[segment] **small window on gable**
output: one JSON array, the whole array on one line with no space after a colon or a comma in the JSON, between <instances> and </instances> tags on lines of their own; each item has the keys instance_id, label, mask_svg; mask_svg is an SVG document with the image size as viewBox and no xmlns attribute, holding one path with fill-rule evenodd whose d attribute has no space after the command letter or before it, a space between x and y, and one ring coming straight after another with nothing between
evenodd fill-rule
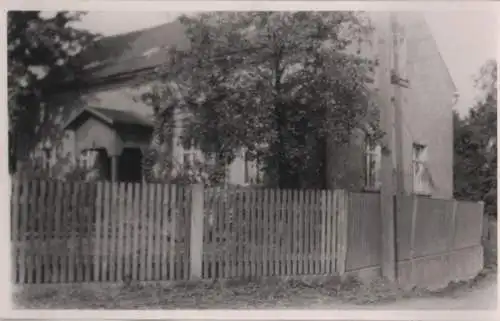
<instances>
[{"instance_id":1,"label":"small window on gable","mask_svg":"<svg viewBox=\"0 0 500 321\"><path fill-rule=\"evenodd\" d=\"M399 85L405 87L409 87L407 69L408 55L406 34L405 29L400 23L394 22L392 33L392 37L393 53L394 54L390 55L391 59L391 82L396 85Z\"/></svg>"},{"instance_id":2,"label":"small window on gable","mask_svg":"<svg viewBox=\"0 0 500 321\"><path fill-rule=\"evenodd\" d=\"M370 138L366 136L365 141L365 156L364 158L365 162L364 167L365 165L365 189L375 190L380 188L380 176L381 154L381 149L380 145L376 143Z\"/></svg>"},{"instance_id":3,"label":"small window on gable","mask_svg":"<svg viewBox=\"0 0 500 321\"><path fill-rule=\"evenodd\" d=\"M422 144L414 143L413 146L412 164L413 168L413 189L415 193L427 195L431 194L431 190L430 179L428 168L428 155L427 146Z\"/></svg>"}]
</instances>

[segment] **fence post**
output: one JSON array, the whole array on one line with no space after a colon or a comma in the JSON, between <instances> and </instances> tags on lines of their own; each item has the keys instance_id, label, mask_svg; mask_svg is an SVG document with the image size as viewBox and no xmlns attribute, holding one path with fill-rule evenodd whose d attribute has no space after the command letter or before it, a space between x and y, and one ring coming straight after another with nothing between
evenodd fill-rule
<instances>
[{"instance_id":1,"label":"fence post","mask_svg":"<svg viewBox=\"0 0 500 321\"><path fill-rule=\"evenodd\" d=\"M335 206L335 210L337 215L337 271L340 276L344 275L346 271L347 250L348 244L347 245L348 237L348 210L349 206L348 199L348 193L344 190L335 190L334 193Z\"/></svg>"},{"instance_id":2,"label":"fence post","mask_svg":"<svg viewBox=\"0 0 500 321\"><path fill-rule=\"evenodd\" d=\"M478 203L480 206L480 211L481 215L480 226L481 234L483 237L484 239L485 234L487 235L489 240L489 232L490 234L489 225L489 217L484 215L484 201L479 201ZM484 234L485 229L486 228L487 233L485 233ZM487 219L485 220L484 218L486 217Z\"/></svg>"},{"instance_id":3,"label":"fence post","mask_svg":"<svg viewBox=\"0 0 500 321\"><path fill-rule=\"evenodd\" d=\"M202 275L203 242L204 204L204 189L202 184L192 185L191 210L191 217L190 240L190 280L197 280L201 279Z\"/></svg>"},{"instance_id":4,"label":"fence post","mask_svg":"<svg viewBox=\"0 0 500 321\"><path fill-rule=\"evenodd\" d=\"M416 225L418 210L418 198L416 195L412 195L412 207L411 220L410 243L410 251L409 249L410 255L410 262L411 266L410 283L415 284L416 284L416 269L414 260L415 252ZM399 200L402 201L402 199Z\"/></svg>"},{"instance_id":5,"label":"fence post","mask_svg":"<svg viewBox=\"0 0 500 321\"><path fill-rule=\"evenodd\" d=\"M450 224L451 226L451 230L449 234L448 244L448 252L446 257L448 266L449 280L450 281L454 281L456 275L455 271L456 271L455 265L453 263L451 258L453 249L454 249L455 244L456 232L456 216L458 203L457 200L453 199L452 201L452 205L451 220Z\"/></svg>"}]
</instances>

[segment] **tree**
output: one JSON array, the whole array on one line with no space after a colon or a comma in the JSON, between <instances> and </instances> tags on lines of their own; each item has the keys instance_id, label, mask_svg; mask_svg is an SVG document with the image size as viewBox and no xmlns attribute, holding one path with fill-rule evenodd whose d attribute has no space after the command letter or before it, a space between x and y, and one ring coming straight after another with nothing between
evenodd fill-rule
<instances>
[{"instance_id":1,"label":"tree","mask_svg":"<svg viewBox=\"0 0 500 321\"><path fill-rule=\"evenodd\" d=\"M238 153L246 153L249 158L261 160L268 179L268 185L285 188L313 187L322 189L325 185L326 158L325 151L327 137L333 139L339 146L349 141L353 130L371 121L374 139L378 135L377 110L365 85L368 72L373 68L373 62L347 50L349 46L360 43L371 30L368 22L359 14L347 12L224 12L180 18L190 43L188 50L173 48L169 53L170 60L153 76L161 79L161 83L148 93L146 101L155 105L157 124L155 135L159 144L172 141L172 110L179 108L187 115L182 141L196 144L217 169L233 160ZM165 164L168 169L173 164Z\"/></svg>"},{"instance_id":2,"label":"tree","mask_svg":"<svg viewBox=\"0 0 500 321\"><path fill-rule=\"evenodd\" d=\"M63 11L58 12L51 16L38 11L8 11L8 17L8 104L9 126L9 165L11 172L15 171L16 158L20 156L27 156L29 152L41 137L47 136L52 129L53 119L57 116L54 105L50 103L51 93L63 82L75 81L82 66L78 63L77 54L93 41L96 35L73 26L74 22L79 21L82 14Z\"/></svg>"},{"instance_id":3,"label":"tree","mask_svg":"<svg viewBox=\"0 0 500 321\"><path fill-rule=\"evenodd\" d=\"M455 197L459 198L485 202L485 212L491 215L496 215L497 191L497 74L497 63L493 60L487 62L481 69L475 86L480 92L477 102L469 111L468 115L462 120L456 112L454 118L455 151L454 170Z\"/></svg>"}]
</instances>

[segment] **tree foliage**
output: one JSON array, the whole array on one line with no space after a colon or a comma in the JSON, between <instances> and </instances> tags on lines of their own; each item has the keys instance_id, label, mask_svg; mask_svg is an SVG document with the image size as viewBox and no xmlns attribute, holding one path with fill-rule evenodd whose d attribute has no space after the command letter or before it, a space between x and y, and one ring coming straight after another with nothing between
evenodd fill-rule
<instances>
[{"instance_id":1,"label":"tree foliage","mask_svg":"<svg viewBox=\"0 0 500 321\"><path fill-rule=\"evenodd\" d=\"M39 11L8 11L7 23L8 75L9 150L11 170L14 170L15 157L26 156L28 152L38 140L50 131L51 118L56 115L53 111L54 105L50 103L51 92L64 81L73 81L82 67L74 57L96 37L88 31L74 27L74 23L80 19L81 13L61 11L50 16Z\"/></svg>"},{"instance_id":2,"label":"tree foliage","mask_svg":"<svg viewBox=\"0 0 500 321\"><path fill-rule=\"evenodd\" d=\"M366 77L374 63L345 49L362 41L371 31L368 21L355 12L220 12L180 18L191 46L186 50L172 49L169 53L170 60L154 75L163 81L147 95L147 101L155 106L157 125L155 133L158 141L171 141L173 123L168 121L176 108L186 115L182 135L183 142L192 141L216 166L230 163L239 153L246 152L249 159L258 159L263 165L269 185L289 188L308 187L325 187L325 146L327 137L340 145L349 141L352 130L372 122L374 136L378 135L377 113L366 85Z\"/></svg>"},{"instance_id":3,"label":"tree foliage","mask_svg":"<svg viewBox=\"0 0 500 321\"><path fill-rule=\"evenodd\" d=\"M481 69L476 84L480 94L475 105L469 111L468 115L462 119L456 112L454 116L454 141L455 145L454 166L454 173L455 197L459 198L485 202L485 212L496 216L497 190L497 66L496 61L488 61Z\"/></svg>"}]
</instances>

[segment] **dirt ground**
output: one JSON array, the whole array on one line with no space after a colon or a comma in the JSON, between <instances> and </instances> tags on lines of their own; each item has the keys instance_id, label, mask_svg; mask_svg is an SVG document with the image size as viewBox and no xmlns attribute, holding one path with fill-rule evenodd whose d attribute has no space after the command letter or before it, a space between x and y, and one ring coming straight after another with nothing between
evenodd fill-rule
<instances>
[{"instance_id":1,"label":"dirt ground","mask_svg":"<svg viewBox=\"0 0 500 321\"><path fill-rule=\"evenodd\" d=\"M419 290L404 292L381 283L373 284L349 284L345 285L331 284L307 284L299 282L285 283L247 284L188 284L174 287L163 284L149 284L125 286L121 284L109 285L97 284L56 286L52 285L15 288L14 303L18 308L39 309L281 309L285 308L300 309L320 309L421 310L472 310L495 309L497 300L496 273L489 272L476 281L454 285L437 292Z\"/></svg>"}]
</instances>

